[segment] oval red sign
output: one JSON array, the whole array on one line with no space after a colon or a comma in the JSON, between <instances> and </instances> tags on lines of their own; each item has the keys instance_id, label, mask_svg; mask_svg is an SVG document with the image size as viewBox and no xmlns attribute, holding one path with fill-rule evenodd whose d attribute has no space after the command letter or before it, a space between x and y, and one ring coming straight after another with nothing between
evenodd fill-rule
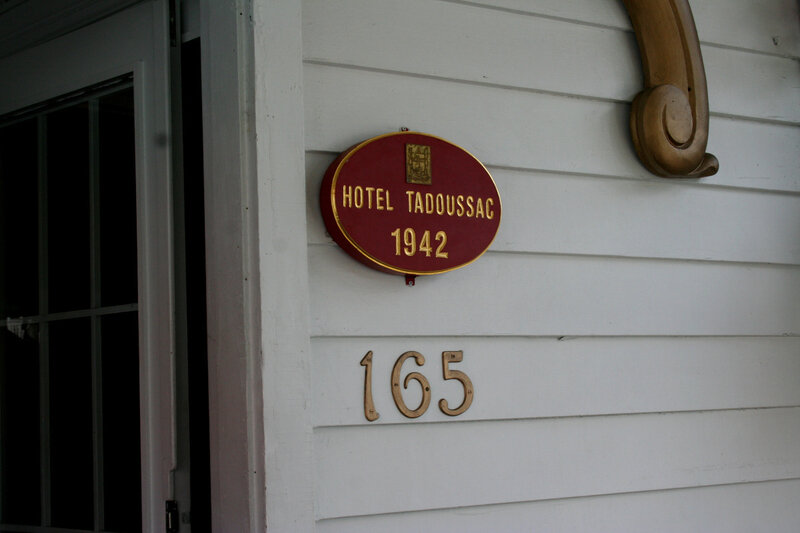
<instances>
[{"instance_id":1,"label":"oval red sign","mask_svg":"<svg viewBox=\"0 0 800 533\"><path fill-rule=\"evenodd\" d=\"M321 187L320 204L327 229L336 242L353 257L372 268L395 274L425 275L447 272L471 263L486 251L497 233L501 216L501 201L494 180L480 161L463 149L441 138L418 132L397 132L369 139L345 151L328 167Z\"/></svg>"}]
</instances>

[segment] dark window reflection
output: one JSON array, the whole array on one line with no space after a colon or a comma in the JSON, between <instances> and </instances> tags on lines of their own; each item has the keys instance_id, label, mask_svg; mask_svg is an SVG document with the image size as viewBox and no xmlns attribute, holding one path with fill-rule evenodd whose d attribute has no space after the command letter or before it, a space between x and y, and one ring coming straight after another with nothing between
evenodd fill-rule
<instances>
[{"instance_id":1,"label":"dark window reflection","mask_svg":"<svg viewBox=\"0 0 800 533\"><path fill-rule=\"evenodd\" d=\"M35 339L36 328L20 328L13 332L8 329L0 331L0 486L0 522L38 526L40 519L40 483L39 374L38 344Z\"/></svg>"},{"instance_id":2,"label":"dark window reflection","mask_svg":"<svg viewBox=\"0 0 800 533\"><path fill-rule=\"evenodd\" d=\"M90 255L89 128L88 104L84 103L50 113L47 117L47 149L45 162L47 178L47 229L49 312L55 312L89 308L90 274L89 265Z\"/></svg>"},{"instance_id":3,"label":"dark window reflection","mask_svg":"<svg viewBox=\"0 0 800 533\"><path fill-rule=\"evenodd\" d=\"M0 318L35 315L38 311L38 232L37 165L37 120L32 118L0 129Z\"/></svg>"},{"instance_id":4,"label":"dark window reflection","mask_svg":"<svg viewBox=\"0 0 800 533\"><path fill-rule=\"evenodd\" d=\"M0 530L26 531L28 526L125 533L142 531L141 490L138 321L137 300L137 227L133 105L133 90L129 87L68 105L62 101L0 127L0 525Z\"/></svg>"},{"instance_id":5,"label":"dark window reflection","mask_svg":"<svg viewBox=\"0 0 800 533\"><path fill-rule=\"evenodd\" d=\"M103 437L105 522L107 530L126 533L141 531L140 443L139 438L138 313L125 313L116 315L110 315L102 318Z\"/></svg>"},{"instance_id":6,"label":"dark window reflection","mask_svg":"<svg viewBox=\"0 0 800 533\"><path fill-rule=\"evenodd\" d=\"M90 318L54 322L50 326L50 441L52 522L54 526L81 529L92 529L94 520L93 495L92 385Z\"/></svg>"},{"instance_id":7,"label":"dark window reflection","mask_svg":"<svg viewBox=\"0 0 800 533\"><path fill-rule=\"evenodd\" d=\"M106 306L129 303L137 300L136 192L135 187L133 92L132 88L99 98L99 176L101 284L101 305Z\"/></svg>"}]
</instances>

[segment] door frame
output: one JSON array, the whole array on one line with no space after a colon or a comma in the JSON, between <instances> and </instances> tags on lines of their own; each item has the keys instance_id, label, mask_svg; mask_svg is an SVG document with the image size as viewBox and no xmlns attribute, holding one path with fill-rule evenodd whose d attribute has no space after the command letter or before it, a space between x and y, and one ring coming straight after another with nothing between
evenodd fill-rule
<instances>
[{"instance_id":1,"label":"door frame","mask_svg":"<svg viewBox=\"0 0 800 533\"><path fill-rule=\"evenodd\" d=\"M0 59L0 78L17 82L0 84L0 115L5 113L57 97L133 71L134 84L138 267L139 279L140 424L142 459L142 526L144 531L160 531L164 524L164 501L173 498L171 475L176 463L174 411L174 320L171 168L169 88L169 51L168 4L166 0L152 0L132 7L65 35Z\"/></svg>"},{"instance_id":2,"label":"door frame","mask_svg":"<svg viewBox=\"0 0 800 533\"><path fill-rule=\"evenodd\" d=\"M215 532L314 531L314 474L309 307L306 175L304 152L302 62L302 1L296 0L257 2L250 0L200 0L205 179L209 386L211 447L212 528Z\"/></svg>"},{"instance_id":3,"label":"door frame","mask_svg":"<svg viewBox=\"0 0 800 533\"><path fill-rule=\"evenodd\" d=\"M199 0L203 121L207 298L209 415L212 530L216 532L262 532L266 530L266 494L263 393L262 383L261 314L258 207L254 116L253 69L253 26L250 0L221 1Z\"/></svg>"},{"instance_id":4,"label":"door frame","mask_svg":"<svg viewBox=\"0 0 800 533\"><path fill-rule=\"evenodd\" d=\"M209 388L212 525L214 531L264 531L267 524L278 529L313 530L313 431L310 419L310 352L305 224L305 197L302 112L301 4L298 0L254 6L250 0L188 0L188 4L199 5L203 107ZM38 23L27 43L41 42L55 34L66 35L23 50L0 39L0 55L15 52L0 59L0 72L30 82L0 86L0 114L129 72L134 72L140 288L140 376L141 382L143 531L161 531L164 527L164 501L173 497L172 469L176 466L174 362L171 356L175 351L171 130L169 5L179 0L79 0L88 20L48 18L44 27ZM58 83L45 83L55 63L73 74ZM71 30L134 3L132 7L77 30ZM269 87L255 87L259 77L267 77ZM266 187L259 174L276 177ZM76 1L57 0L64 6L76 6ZM255 30L253 18L267 24ZM10 24L0 15L0 30ZM266 133L256 140L256 129Z\"/></svg>"}]
</instances>

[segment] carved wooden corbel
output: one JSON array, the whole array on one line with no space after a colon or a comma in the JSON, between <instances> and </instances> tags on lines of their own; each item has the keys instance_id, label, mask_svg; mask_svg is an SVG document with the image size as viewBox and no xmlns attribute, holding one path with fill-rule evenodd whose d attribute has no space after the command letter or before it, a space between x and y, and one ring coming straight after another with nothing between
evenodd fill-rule
<instances>
[{"instance_id":1,"label":"carved wooden corbel","mask_svg":"<svg viewBox=\"0 0 800 533\"><path fill-rule=\"evenodd\" d=\"M707 86L698 37L688 0L623 0L631 20L638 41L644 76L644 90L633 99L630 121L633 143L640 159L650 172L663 177L696 178L716 174L719 165L716 157L705 152L708 138L709 118Z\"/></svg>"}]
</instances>

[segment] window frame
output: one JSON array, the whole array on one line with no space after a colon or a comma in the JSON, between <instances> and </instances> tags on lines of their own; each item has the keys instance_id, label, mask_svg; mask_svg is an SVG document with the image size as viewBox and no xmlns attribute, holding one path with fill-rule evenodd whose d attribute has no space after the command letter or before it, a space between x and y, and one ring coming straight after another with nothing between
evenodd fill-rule
<instances>
[{"instance_id":1,"label":"window frame","mask_svg":"<svg viewBox=\"0 0 800 533\"><path fill-rule=\"evenodd\" d=\"M93 85L98 82L132 72L134 93L137 214L140 404L140 421L142 460L142 526L145 531L161 530L164 523L164 501L173 498L171 478L176 465L174 418L174 389L175 303L173 294L172 205L172 176L170 146L169 51L168 4L166 0L142 3L75 31L0 59L0 78L16 82L0 85L0 115ZM50 24L56 28L59 22L51 20Z\"/></svg>"}]
</instances>

